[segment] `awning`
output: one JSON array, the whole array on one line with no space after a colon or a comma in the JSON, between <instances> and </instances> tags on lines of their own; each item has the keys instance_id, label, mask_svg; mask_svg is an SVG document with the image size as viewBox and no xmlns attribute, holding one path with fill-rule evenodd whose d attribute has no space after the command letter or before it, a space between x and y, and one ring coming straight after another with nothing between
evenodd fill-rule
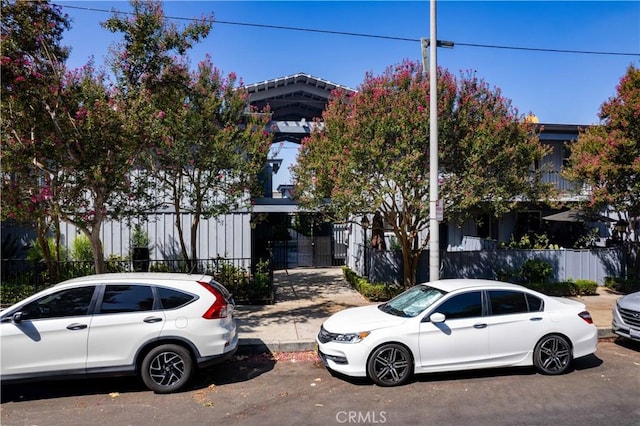
<instances>
[{"instance_id":1,"label":"awning","mask_svg":"<svg viewBox=\"0 0 640 426\"><path fill-rule=\"evenodd\" d=\"M584 222L614 222L615 220L611 218L598 214L591 214L575 210L569 210L543 217L542 219L547 221L564 222L571 222L575 223Z\"/></svg>"}]
</instances>

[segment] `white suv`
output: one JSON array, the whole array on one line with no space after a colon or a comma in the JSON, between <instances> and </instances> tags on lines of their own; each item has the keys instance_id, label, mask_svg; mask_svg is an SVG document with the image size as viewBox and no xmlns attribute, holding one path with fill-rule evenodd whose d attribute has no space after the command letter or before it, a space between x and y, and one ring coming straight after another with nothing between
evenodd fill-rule
<instances>
[{"instance_id":1,"label":"white suv","mask_svg":"<svg viewBox=\"0 0 640 426\"><path fill-rule=\"evenodd\" d=\"M237 349L238 339L236 323L233 316L234 302L226 288L206 275L151 273L124 273L87 276L63 282L34 295L6 309L0 315L1 373L3 382L51 378L81 377L88 375L139 375L148 388L158 393L168 393L182 388L192 376L196 368L208 366L229 358Z\"/></svg>"}]
</instances>

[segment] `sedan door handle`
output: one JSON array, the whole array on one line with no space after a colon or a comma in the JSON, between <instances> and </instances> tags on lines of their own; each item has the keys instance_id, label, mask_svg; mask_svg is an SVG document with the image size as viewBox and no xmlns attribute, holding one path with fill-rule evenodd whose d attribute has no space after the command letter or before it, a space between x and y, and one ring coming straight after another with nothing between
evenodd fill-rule
<instances>
[{"instance_id":1,"label":"sedan door handle","mask_svg":"<svg viewBox=\"0 0 640 426\"><path fill-rule=\"evenodd\" d=\"M66 328L70 330L79 330L86 329L88 326L85 324L74 323L69 325Z\"/></svg>"},{"instance_id":2,"label":"sedan door handle","mask_svg":"<svg viewBox=\"0 0 640 426\"><path fill-rule=\"evenodd\" d=\"M529 319L531 320L529 321L540 321L544 318L540 317L534 317Z\"/></svg>"},{"instance_id":3,"label":"sedan door handle","mask_svg":"<svg viewBox=\"0 0 640 426\"><path fill-rule=\"evenodd\" d=\"M147 323L152 323L161 322L162 320L162 318L158 317L148 317L143 320L143 321Z\"/></svg>"},{"instance_id":4,"label":"sedan door handle","mask_svg":"<svg viewBox=\"0 0 640 426\"><path fill-rule=\"evenodd\" d=\"M487 327L487 324L485 323L479 323L481 324L476 324L475 323L474 328L479 329L483 329Z\"/></svg>"}]
</instances>

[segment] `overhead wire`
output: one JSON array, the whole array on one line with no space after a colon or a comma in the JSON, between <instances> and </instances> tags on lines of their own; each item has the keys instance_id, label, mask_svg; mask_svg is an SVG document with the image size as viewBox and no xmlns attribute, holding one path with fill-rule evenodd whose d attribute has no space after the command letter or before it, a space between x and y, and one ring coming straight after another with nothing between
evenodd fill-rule
<instances>
[{"instance_id":1,"label":"overhead wire","mask_svg":"<svg viewBox=\"0 0 640 426\"><path fill-rule=\"evenodd\" d=\"M329 30L279 25L261 24L221 20L214 19L212 20L204 20L210 23L215 24L242 26L271 29L317 33L325 34L388 40L407 42L420 42L422 39L374 34ZM463 46L467 47L510 50L531 51L557 53L621 56L636 56L640 57L640 53L604 51L562 49L496 45L475 43L455 42L455 46ZM90 7L57 4L57 6L65 8L94 12L115 13L126 15L133 15L135 12L126 12L115 10L109 10ZM202 22L203 18L191 18L172 16L164 16L168 19L182 21Z\"/></svg>"}]
</instances>

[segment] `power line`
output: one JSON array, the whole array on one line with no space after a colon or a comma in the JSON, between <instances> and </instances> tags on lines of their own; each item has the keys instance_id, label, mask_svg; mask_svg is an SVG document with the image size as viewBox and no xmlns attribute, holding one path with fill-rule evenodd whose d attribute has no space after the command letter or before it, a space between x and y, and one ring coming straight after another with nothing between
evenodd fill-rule
<instances>
[{"instance_id":1,"label":"power line","mask_svg":"<svg viewBox=\"0 0 640 426\"><path fill-rule=\"evenodd\" d=\"M409 42L420 43L421 39L373 34L339 31L287 26L249 23L244 22L226 21L213 19L206 22L228 25L243 26L259 28L305 32L347 36ZM455 46L509 50L530 51L558 53L621 56L640 56L640 53L601 51L573 50L567 49L538 48L528 47L509 46L456 42ZM134 12L126 12L86 7L66 5L57 5L64 8L81 10L95 12L116 13L126 15L134 15ZM171 16L164 16L168 19L173 20L201 22L203 19Z\"/></svg>"}]
</instances>

